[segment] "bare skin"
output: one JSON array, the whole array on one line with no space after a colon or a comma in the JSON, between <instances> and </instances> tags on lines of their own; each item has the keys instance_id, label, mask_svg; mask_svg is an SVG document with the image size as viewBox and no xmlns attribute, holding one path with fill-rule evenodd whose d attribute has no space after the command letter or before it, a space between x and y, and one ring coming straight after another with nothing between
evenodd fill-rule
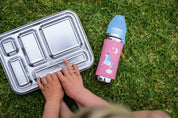
<instances>
[{"instance_id":1,"label":"bare skin","mask_svg":"<svg viewBox=\"0 0 178 118\"><path fill-rule=\"evenodd\" d=\"M109 105L109 103L95 95L83 86L82 76L81 78L80 72L76 64L72 64L72 66L65 58L64 62L66 66L67 67L62 68L62 70L52 74L49 74L44 77L43 77L40 82L40 78L37 79L37 81L38 85L42 92L46 100L45 107L43 115L43 118L51 117L52 118L56 118L60 116L60 118L70 118L73 114L73 113L68 107L63 100L64 92L70 97L74 100L75 100L79 108L92 106L103 105ZM163 112L161 111L136 111L132 114L137 118L171 118ZM73 70L74 67L75 73Z\"/></svg>"},{"instance_id":2,"label":"bare skin","mask_svg":"<svg viewBox=\"0 0 178 118\"><path fill-rule=\"evenodd\" d=\"M168 115L161 111L157 110L153 111L134 111L133 114L136 118L170 118Z\"/></svg>"},{"instance_id":3,"label":"bare skin","mask_svg":"<svg viewBox=\"0 0 178 118\"><path fill-rule=\"evenodd\" d=\"M83 86L83 83L82 78L80 74L80 72L76 64L72 64L73 68L71 66L69 62L70 61L64 60L66 67L62 68L62 70L61 71L57 71L57 75L61 83L66 94L74 100L81 106L88 107L88 106L105 105L109 104L109 103L102 99L92 93L87 89ZM75 73L74 74L73 67L75 71Z\"/></svg>"},{"instance_id":4,"label":"bare skin","mask_svg":"<svg viewBox=\"0 0 178 118\"><path fill-rule=\"evenodd\" d=\"M60 117L58 118L71 118L73 115L73 113L69 108L63 100L61 104Z\"/></svg>"},{"instance_id":5,"label":"bare skin","mask_svg":"<svg viewBox=\"0 0 178 118\"><path fill-rule=\"evenodd\" d=\"M40 78L37 79L37 83L43 94L46 100L43 116L43 118L59 118L59 113L62 100L63 100L64 92L56 74L57 73L52 73L54 74L49 74L44 77L40 79Z\"/></svg>"}]
</instances>

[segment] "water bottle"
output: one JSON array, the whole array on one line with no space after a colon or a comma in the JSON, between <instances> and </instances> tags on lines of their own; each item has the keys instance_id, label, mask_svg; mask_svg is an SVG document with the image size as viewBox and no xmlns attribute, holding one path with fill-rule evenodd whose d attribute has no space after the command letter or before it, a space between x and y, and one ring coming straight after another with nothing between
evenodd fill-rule
<instances>
[{"instance_id":1,"label":"water bottle","mask_svg":"<svg viewBox=\"0 0 178 118\"><path fill-rule=\"evenodd\" d=\"M106 34L107 35L107 39L104 40L102 52L101 54L99 63L97 69L96 73L97 77L97 80L100 81L107 83L110 83L111 81L111 79L115 79L117 71L118 64L120 59L120 57L122 50L123 46L125 43L126 30L127 30L124 16L120 15L116 15L109 24Z\"/></svg>"}]
</instances>

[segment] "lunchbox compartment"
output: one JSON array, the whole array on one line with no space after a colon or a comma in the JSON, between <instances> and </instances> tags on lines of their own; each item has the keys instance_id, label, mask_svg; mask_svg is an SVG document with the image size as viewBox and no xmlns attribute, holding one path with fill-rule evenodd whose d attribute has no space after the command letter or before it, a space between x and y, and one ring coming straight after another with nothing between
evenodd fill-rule
<instances>
[{"instance_id":1,"label":"lunchbox compartment","mask_svg":"<svg viewBox=\"0 0 178 118\"><path fill-rule=\"evenodd\" d=\"M3 39L1 46L2 44L2 46L4 53L6 56L10 56L15 54L19 51L18 50L17 46L13 38L9 38L4 40Z\"/></svg>"},{"instance_id":2,"label":"lunchbox compartment","mask_svg":"<svg viewBox=\"0 0 178 118\"><path fill-rule=\"evenodd\" d=\"M9 64L13 73L13 74L15 77L19 86L21 87L24 86L29 83L29 79L26 73L27 73L24 67L24 65L21 59L19 58L15 58L17 59L11 60L10 59Z\"/></svg>"},{"instance_id":3,"label":"lunchbox compartment","mask_svg":"<svg viewBox=\"0 0 178 118\"><path fill-rule=\"evenodd\" d=\"M27 61L30 66L37 66L35 65L43 63L45 62L45 58L40 44L38 38L38 37L35 31L33 30L29 30L31 31L28 31L24 33L22 33L18 36L20 44L21 44L22 50L23 51L25 56L26 56Z\"/></svg>"},{"instance_id":4,"label":"lunchbox compartment","mask_svg":"<svg viewBox=\"0 0 178 118\"><path fill-rule=\"evenodd\" d=\"M63 60L60 61L53 64L49 64L49 66L46 66L39 69L34 72L34 76L35 78L40 77L42 77L46 75L46 73L52 73L57 71L63 68L64 66L65 68L65 65L63 61ZM74 55L67 58L68 60L71 64L74 63L79 66L79 64L84 63L87 59L86 54L84 53L81 53Z\"/></svg>"},{"instance_id":5,"label":"lunchbox compartment","mask_svg":"<svg viewBox=\"0 0 178 118\"><path fill-rule=\"evenodd\" d=\"M46 24L42 26L41 26L40 30L43 38L44 38L44 41L49 52L49 55L53 58L54 58L58 55L74 48L79 47L81 43L80 42L76 32L73 25L72 20L71 21L68 17L64 19L59 19L56 21Z\"/></svg>"}]
</instances>

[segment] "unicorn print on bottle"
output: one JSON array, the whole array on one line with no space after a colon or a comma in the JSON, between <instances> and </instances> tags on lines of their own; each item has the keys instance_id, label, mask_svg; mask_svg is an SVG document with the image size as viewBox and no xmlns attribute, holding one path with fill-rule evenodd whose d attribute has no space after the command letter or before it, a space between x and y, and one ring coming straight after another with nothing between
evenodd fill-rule
<instances>
[{"instance_id":1,"label":"unicorn print on bottle","mask_svg":"<svg viewBox=\"0 0 178 118\"><path fill-rule=\"evenodd\" d=\"M111 62L111 58L112 58L110 54L109 55L109 51L105 56L105 60L104 60L103 64L107 65L109 68L105 71L109 74L112 74L114 72L110 69L113 67L111 66L115 64Z\"/></svg>"}]
</instances>

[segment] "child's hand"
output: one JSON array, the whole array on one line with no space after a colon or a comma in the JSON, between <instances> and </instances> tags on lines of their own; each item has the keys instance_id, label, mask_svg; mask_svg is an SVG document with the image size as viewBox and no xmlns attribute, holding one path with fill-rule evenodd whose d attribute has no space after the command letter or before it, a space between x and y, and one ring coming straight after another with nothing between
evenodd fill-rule
<instances>
[{"instance_id":1,"label":"child's hand","mask_svg":"<svg viewBox=\"0 0 178 118\"><path fill-rule=\"evenodd\" d=\"M76 64L72 64L73 68L74 66L75 74L73 70L73 69L70 64L68 60L66 58L64 61L65 65L67 66L63 68L62 69L61 71L57 71L57 75L63 87L65 92L67 95L75 100L76 100L75 98L81 95L82 91L86 88L83 85L82 76L81 78L80 72ZM61 72L62 70L62 74Z\"/></svg>"},{"instance_id":2,"label":"child's hand","mask_svg":"<svg viewBox=\"0 0 178 118\"><path fill-rule=\"evenodd\" d=\"M62 101L64 94L64 92L56 74L57 73L52 73L54 74L48 74L44 77L41 78L41 82L40 79L40 77L38 77L37 82L38 86L41 90L46 100L46 102L56 102L60 103Z\"/></svg>"}]
</instances>

